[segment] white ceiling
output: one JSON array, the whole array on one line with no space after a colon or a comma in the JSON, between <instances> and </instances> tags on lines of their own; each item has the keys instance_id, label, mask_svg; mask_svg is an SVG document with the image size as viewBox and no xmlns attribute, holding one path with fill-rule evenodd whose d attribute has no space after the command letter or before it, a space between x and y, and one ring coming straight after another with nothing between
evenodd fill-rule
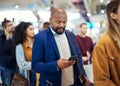
<instances>
[{"instance_id":1,"label":"white ceiling","mask_svg":"<svg viewBox=\"0 0 120 86\"><path fill-rule=\"evenodd\" d=\"M32 5L30 4L34 4L34 5L38 7L36 8L42 9L46 9L46 7L50 7L51 5L51 0L0 0L0 10L6 10L15 9L15 6L18 5L19 5L19 8L17 9L28 9L29 7L30 6ZM55 8L57 5L57 7L61 7L69 10L74 9L74 7L72 3L71 4L71 0L53 0Z\"/></svg>"},{"instance_id":2,"label":"white ceiling","mask_svg":"<svg viewBox=\"0 0 120 86\"><path fill-rule=\"evenodd\" d=\"M31 10L35 9L33 10L37 9L41 9L46 10L46 8L51 6L51 0L0 0L0 11L3 10L10 10L15 9L15 6L18 5L19 5L19 8L17 9L31 9L31 8L33 9ZM53 0L54 2L54 6L57 7L61 7L67 10L75 12L73 11L77 11L78 13L78 11L73 5L71 1L73 0ZM92 17L90 17L91 21L97 21L95 20L99 21L103 20L103 17L99 17L97 16L96 18ZM35 6L33 6L34 5L30 6L32 5L30 4L34 4ZM32 8L32 7L32 6L34 7ZM102 14L101 16L103 16ZM79 20L81 20L80 18ZM76 22L78 22L77 20Z\"/></svg>"}]
</instances>

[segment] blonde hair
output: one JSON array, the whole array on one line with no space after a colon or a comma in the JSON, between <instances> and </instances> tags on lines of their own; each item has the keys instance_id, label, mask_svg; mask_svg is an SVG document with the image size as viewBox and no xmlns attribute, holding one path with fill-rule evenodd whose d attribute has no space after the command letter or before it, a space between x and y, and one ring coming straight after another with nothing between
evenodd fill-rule
<instances>
[{"instance_id":1,"label":"blonde hair","mask_svg":"<svg viewBox=\"0 0 120 86\"><path fill-rule=\"evenodd\" d=\"M107 10L108 24L108 31L107 31L110 36L111 36L115 43L116 41L117 45L117 46L120 50L120 27L119 27L117 22L115 22L117 21L113 19L110 15L112 13L118 14L117 13L120 3L120 1L118 0L112 0L107 6Z\"/></svg>"}]
</instances>

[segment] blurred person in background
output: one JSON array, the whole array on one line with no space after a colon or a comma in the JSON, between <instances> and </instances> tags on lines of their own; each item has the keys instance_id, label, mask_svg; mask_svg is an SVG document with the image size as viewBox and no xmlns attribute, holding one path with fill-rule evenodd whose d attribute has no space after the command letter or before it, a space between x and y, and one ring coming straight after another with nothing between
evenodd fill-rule
<instances>
[{"instance_id":1,"label":"blurred person in background","mask_svg":"<svg viewBox=\"0 0 120 86\"><path fill-rule=\"evenodd\" d=\"M47 29L50 25L50 23L48 22L44 22L42 28L43 30Z\"/></svg>"},{"instance_id":2,"label":"blurred person in background","mask_svg":"<svg viewBox=\"0 0 120 86\"><path fill-rule=\"evenodd\" d=\"M80 25L79 31L80 31L78 35L76 35L76 38L78 46L81 52L84 65L84 68L86 72L87 76L90 80L92 83L93 81L93 76L92 65L89 64L92 64L92 53L94 45L92 39L88 36L86 35L88 27L86 23L83 23L81 24Z\"/></svg>"},{"instance_id":3,"label":"blurred person in background","mask_svg":"<svg viewBox=\"0 0 120 86\"><path fill-rule=\"evenodd\" d=\"M32 49L34 38L34 28L31 23L27 22L21 22L20 24L16 26L13 38L14 38L14 42L16 46L16 58L20 73L29 80L30 84L30 86L36 86L36 75L32 69L31 68L32 51Z\"/></svg>"},{"instance_id":4,"label":"blurred person in background","mask_svg":"<svg viewBox=\"0 0 120 86\"><path fill-rule=\"evenodd\" d=\"M97 86L120 86L120 0L113 0L109 2L107 6L107 12L108 24L108 28L105 34L100 38L95 47L93 51L93 55L92 53L93 59L93 69L94 81L94 85Z\"/></svg>"},{"instance_id":5,"label":"blurred person in background","mask_svg":"<svg viewBox=\"0 0 120 86\"><path fill-rule=\"evenodd\" d=\"M4 34L0 36L0 70L1 74L2 84L7 84L5 85L10 86L11 84L12 79L16 69L16 64L15 51L15 47L13 43L13 35L14 29L13 22L9 20L5 19L2 23L3 31L4 29Z\"/></svg>"},{"instance_id":6,"label":"blurred person in background","mask_svg":"<svg viewBox=\"0 0 120 86\"><path fill-rule=\"evenodd\" d=\"M78 35L76 35L76 39L78 44L78 46L80 49L82 56L82 58L85 66L86 65L89 63L89 60L91 64L92 62L92 58L91 60L92 54L92 53L94 46L92 39L88 36L86 35L88 27L86 23L82 23L81 25L80 23L80 28L79 29L80 31Z\"/></svg>"}]
</instances>

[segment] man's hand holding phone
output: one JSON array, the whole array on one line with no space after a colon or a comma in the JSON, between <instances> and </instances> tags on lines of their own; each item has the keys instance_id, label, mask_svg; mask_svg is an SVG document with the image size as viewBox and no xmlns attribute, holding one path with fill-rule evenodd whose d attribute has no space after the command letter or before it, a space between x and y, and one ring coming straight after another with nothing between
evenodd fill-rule
<instances>
[{"instance_id":1,"label":"man's hand holding phone","mask_svg":"<svg viewBox=\"0 0 120 86\"><path fill-rule=\"evenodd\" d=\"M76 61L76 57L78 56L72 56L67 60L70 61Z\"/></svg>"},{"instance_id":2,"label":"man's hand holding phone","mask_svg":"<svg viewBox=\"0 0 120 86\"><path fill-rule=\"evenodd\" d=\"M73 56L71 57L67 60L68 59L60 58L57 62L57 64L59 69L63 69L68 67L74 64L75 64L76 60L76 58L77 57Z\"/></svg>"}]
</instances>

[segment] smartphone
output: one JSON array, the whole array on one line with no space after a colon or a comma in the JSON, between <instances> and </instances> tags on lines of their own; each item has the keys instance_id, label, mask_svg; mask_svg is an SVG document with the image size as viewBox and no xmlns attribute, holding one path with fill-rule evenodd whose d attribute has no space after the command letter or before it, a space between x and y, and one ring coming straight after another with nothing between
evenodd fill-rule
<instances>
[{"instance_id":1,"label":"smartphone","mask_svg":"<svg viewBox=\"0 0 120 86\"><path fill-rule=\"evenodd\" d=\"M76 56L72 56L67 60L70 61L75 61L77 56L75 55Z\"/></svg>"}]
</instances>

